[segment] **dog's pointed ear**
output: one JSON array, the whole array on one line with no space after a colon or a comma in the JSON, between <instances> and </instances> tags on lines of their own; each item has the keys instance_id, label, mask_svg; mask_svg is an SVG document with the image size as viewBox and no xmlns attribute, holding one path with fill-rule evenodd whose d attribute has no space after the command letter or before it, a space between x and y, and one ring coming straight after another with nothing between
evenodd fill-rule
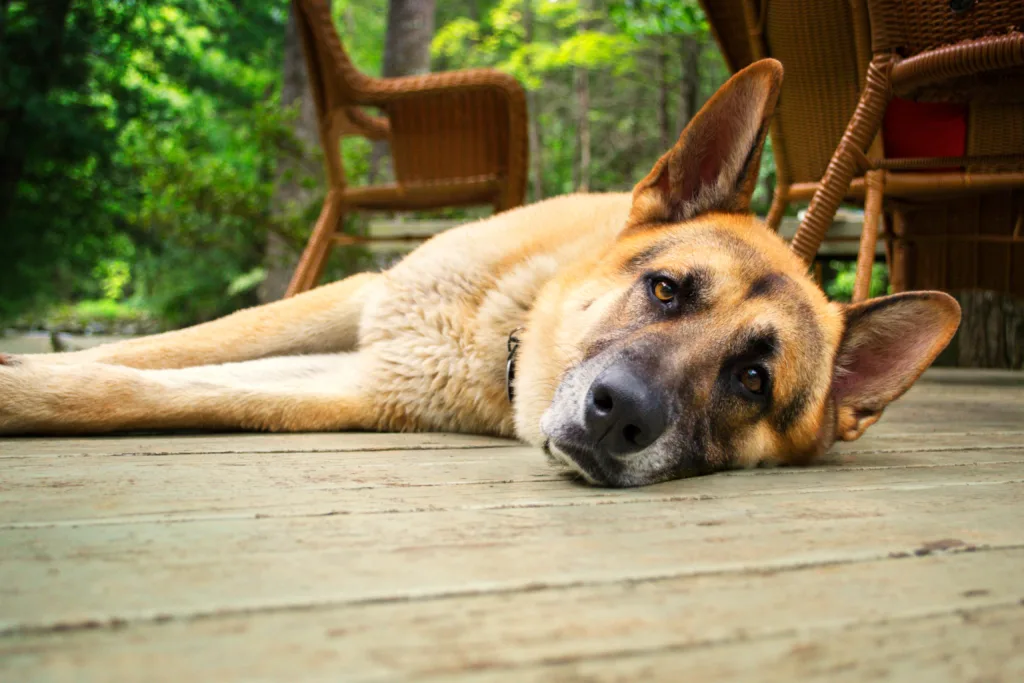
<instances>
[{"instance_id":1,"label":"dog's pointed ear","mask_svg":"<svg viewBox=\"0 0 1024 683\"><path fill-rule=\"evenodd\" d=\"M879 419L885 407L905 392L948 344L958 327L961 313L959 305L953 297L940 292L913 292L883 297L845 307L846 325L843 338L836 355L832 391L836 409L836 438L849 441L859 438L867 428Z\"/></svg>"},{"instance_id":2,"label":"dog's pointed ear","mask_svg":"<svg viewBox=\"0 0 1024 683\"><path fill-rule=\"evenodd\" d=\"M633 226L654 223L681 222L701 213L714 210L740 212L748 210L751 196L756 186L761 151L781 85L783 69L777 60L763 59L734 74L690 121L673 148L660 158L651 171L633 190L633 200L628 225Z\"/></svg>"}]
</instances>

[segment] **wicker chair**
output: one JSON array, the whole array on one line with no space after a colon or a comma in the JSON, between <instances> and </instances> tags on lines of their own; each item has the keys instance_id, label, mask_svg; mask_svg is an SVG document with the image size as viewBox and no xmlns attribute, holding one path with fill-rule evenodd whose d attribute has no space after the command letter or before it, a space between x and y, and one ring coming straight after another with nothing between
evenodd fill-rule
<instances>
[{"instance_id":1,"label":"wicker chair","mask_svg":"<svg viewBox=\"0 0 1024 683\"><path fill-rule=\"evenodd\" d=\"M973 193L1024 186L1024 174L1017 170L1024 157L1021 135L1001 133L1024 126L1024 109L1001 107L997 103L1024 92L1018 69L1024 62L1024 36L1009 29L1024 26L1024 3L1019 0L986 0L957 13L950 8L974 5L970 0L729 0L703 3L711 24L731 68L737 69L754 59L769 55L783 62L787 73L771 132L779 179L767 223L776 229L791 201L812 199L792 246L808 262L813 260L843 198L864 201L865 215L854 295L855 300L866 299L884 201L892 211L895 230L886 235L889 240L906 240L901 201L946 198L952 193ZM885 109L894 94L905 98L971 100L971 149L982 149L983 154L953 158L886 158L882 133ZM899 291L905 284L903 251L890 242L888 251L894 287Z\"/></svg>"},{"instance_id":2,"label":"wicker chair","mask_svg":"<svg viewBox=\"0 0 1024 683\"><path fill-rule=\"evenodd\" d=\"M894 95L911 99L946 101L1024 102L1024 2L1016 0L866 0L871 30L871 58L866 75L866 84L853 115L793 241L793 249L808 262L813 259L843 197L852 191L864 192L866 211L855 286L855 299L866 299L884 195L898 198L947 197L953 193L976 193L1024 186L1024 150L1012 145L1000 150L997 137L988 136L996 143L990 154L949 158L884 159L878 137L889 101ZM902 288L900 257L895 254L891 262L897 289ZM1003 120L1020 117L1019 108L1002 110ZM857 173L865 174L861 189L852 182ZM894 223L898 240L901 223L898 212ZM1024 239L1018 235L1009 237L1010 244ZM903 171L933 169L927 172L899 173Z\"/></svg>"},{"instance_id":3,"label":"wicker chair","mask_svg":"<svg viewBox=\"0 0 1024 683\"><path fill-rule=\"evenodd\" d=\"M521 205L525 196L527 159L527 116L524 90L513 77L491 70L471 70L388 79L371 78L358 71L349 59L334 28L327 0L293 0L318 118L320 137L325 156L329 186L323 208L286 293L287 297L316 287L331 246L363 243L369 239L336 232L345 214L354 211L407 211L458 206L489 205L499 212ZM389 141L396 181L393 185L348 187L340 155L340 139L346 135ZM361 107L376 107L385 114L381 117L369 115Z\"/></svg>"}]
</instances>

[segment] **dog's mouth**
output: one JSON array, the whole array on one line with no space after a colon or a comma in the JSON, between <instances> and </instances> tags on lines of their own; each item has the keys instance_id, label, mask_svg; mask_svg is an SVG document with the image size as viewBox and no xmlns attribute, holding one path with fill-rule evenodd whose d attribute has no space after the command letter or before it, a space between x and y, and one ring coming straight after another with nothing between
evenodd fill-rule
<instances>
[{"instance_id":1,"label":"dog's mouth","mask_svg":"<svg viewBox=\"0 0 1024 683\"><path fill-rule=\"evenodd\" d=\"M585 447L565 441L560 442L549 438L544 444L543 449L545 453L553 463L567 468L572 473L580 476L590 484L600 486L614 486L615 477L612 473L606 472L593 452Z\"/></svg>"}]
</instances>

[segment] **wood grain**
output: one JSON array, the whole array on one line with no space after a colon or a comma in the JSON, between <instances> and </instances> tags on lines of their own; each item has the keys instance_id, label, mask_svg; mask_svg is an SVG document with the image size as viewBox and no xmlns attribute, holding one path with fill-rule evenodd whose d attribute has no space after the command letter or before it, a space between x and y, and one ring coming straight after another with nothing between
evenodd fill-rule
<instances>
[{"instance_id":1,"label":"wood grain","mask_svg":"<svg viewBox=\"0 0 1024 683\"><path fill-rule=\"evenodd\" d=\"M840 445L817 466L731 472L633 490L596 489L565 479L534 449L499 439L444 434L132 435L94 439L20 439L0 441L0 681L273 680L616 681L649 680L1021 680L1024 670L1024 374L933 370L860 441Z\"/></svg>"},{"instance_id":2,"label":"wood grain","mask_svg":"<svg viewBox=\"0 0 1024 683\"><path fill-rule=\"evenodd\" d=\"M1018 605L1024 591L1019 580L1024 550L948 554L735 575L700 576L440 598L296 610L268 611L79 631L20 635L0 640L0 676L6 679L134 681L143 669L149 680L292 680L299 671L302 679L389 680L433 676L446 681L467 670L472 680L675 680L683 668L697 680L799 680L808 672L824 678L833 667L852 668L841 680L867 680L865 668L884 666L908 675L924 660L948 674L920 680L965 679L948 675L960 670L1021 671L1020 649L1024 612ZM961 652L954 668L942 659Z\"/></svg>"}]
</instances>

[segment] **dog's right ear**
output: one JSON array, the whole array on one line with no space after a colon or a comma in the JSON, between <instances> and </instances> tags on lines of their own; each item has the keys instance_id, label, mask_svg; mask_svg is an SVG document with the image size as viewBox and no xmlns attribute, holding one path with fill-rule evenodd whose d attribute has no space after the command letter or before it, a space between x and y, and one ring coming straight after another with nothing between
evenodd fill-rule
<instances>
[{"instance_id":1,"label":"dog's right ear","mask_svg":"<svg viewBox=\"0 0 1024 683\"><path fill-rule=\"evenodd\" d=\"M749 208L750 198L756 185L762 146L781 86L783 69L777 60L765 59L754 63L736 74L719 89L690 122L673 148L657 162L650 173L634 189L628 227L660 223L678 223L708 211L746 212Z\"/></svg>"},{"instance_id":2,"label":"dog's right ear","mask_svg":"<svg viewBox=\"0 0 1024 683\"><path fill-rule=\"evenodd\" d=\"M880 418L885 407L905 392L948 344L959 325L961 313L959 303L946 293L923 291L891 295L844 307L845 331L835 358L832 392L837 414L836 435L837 439L850 441L859 438L869 426Z\"/></svg>"}]
</instances>

